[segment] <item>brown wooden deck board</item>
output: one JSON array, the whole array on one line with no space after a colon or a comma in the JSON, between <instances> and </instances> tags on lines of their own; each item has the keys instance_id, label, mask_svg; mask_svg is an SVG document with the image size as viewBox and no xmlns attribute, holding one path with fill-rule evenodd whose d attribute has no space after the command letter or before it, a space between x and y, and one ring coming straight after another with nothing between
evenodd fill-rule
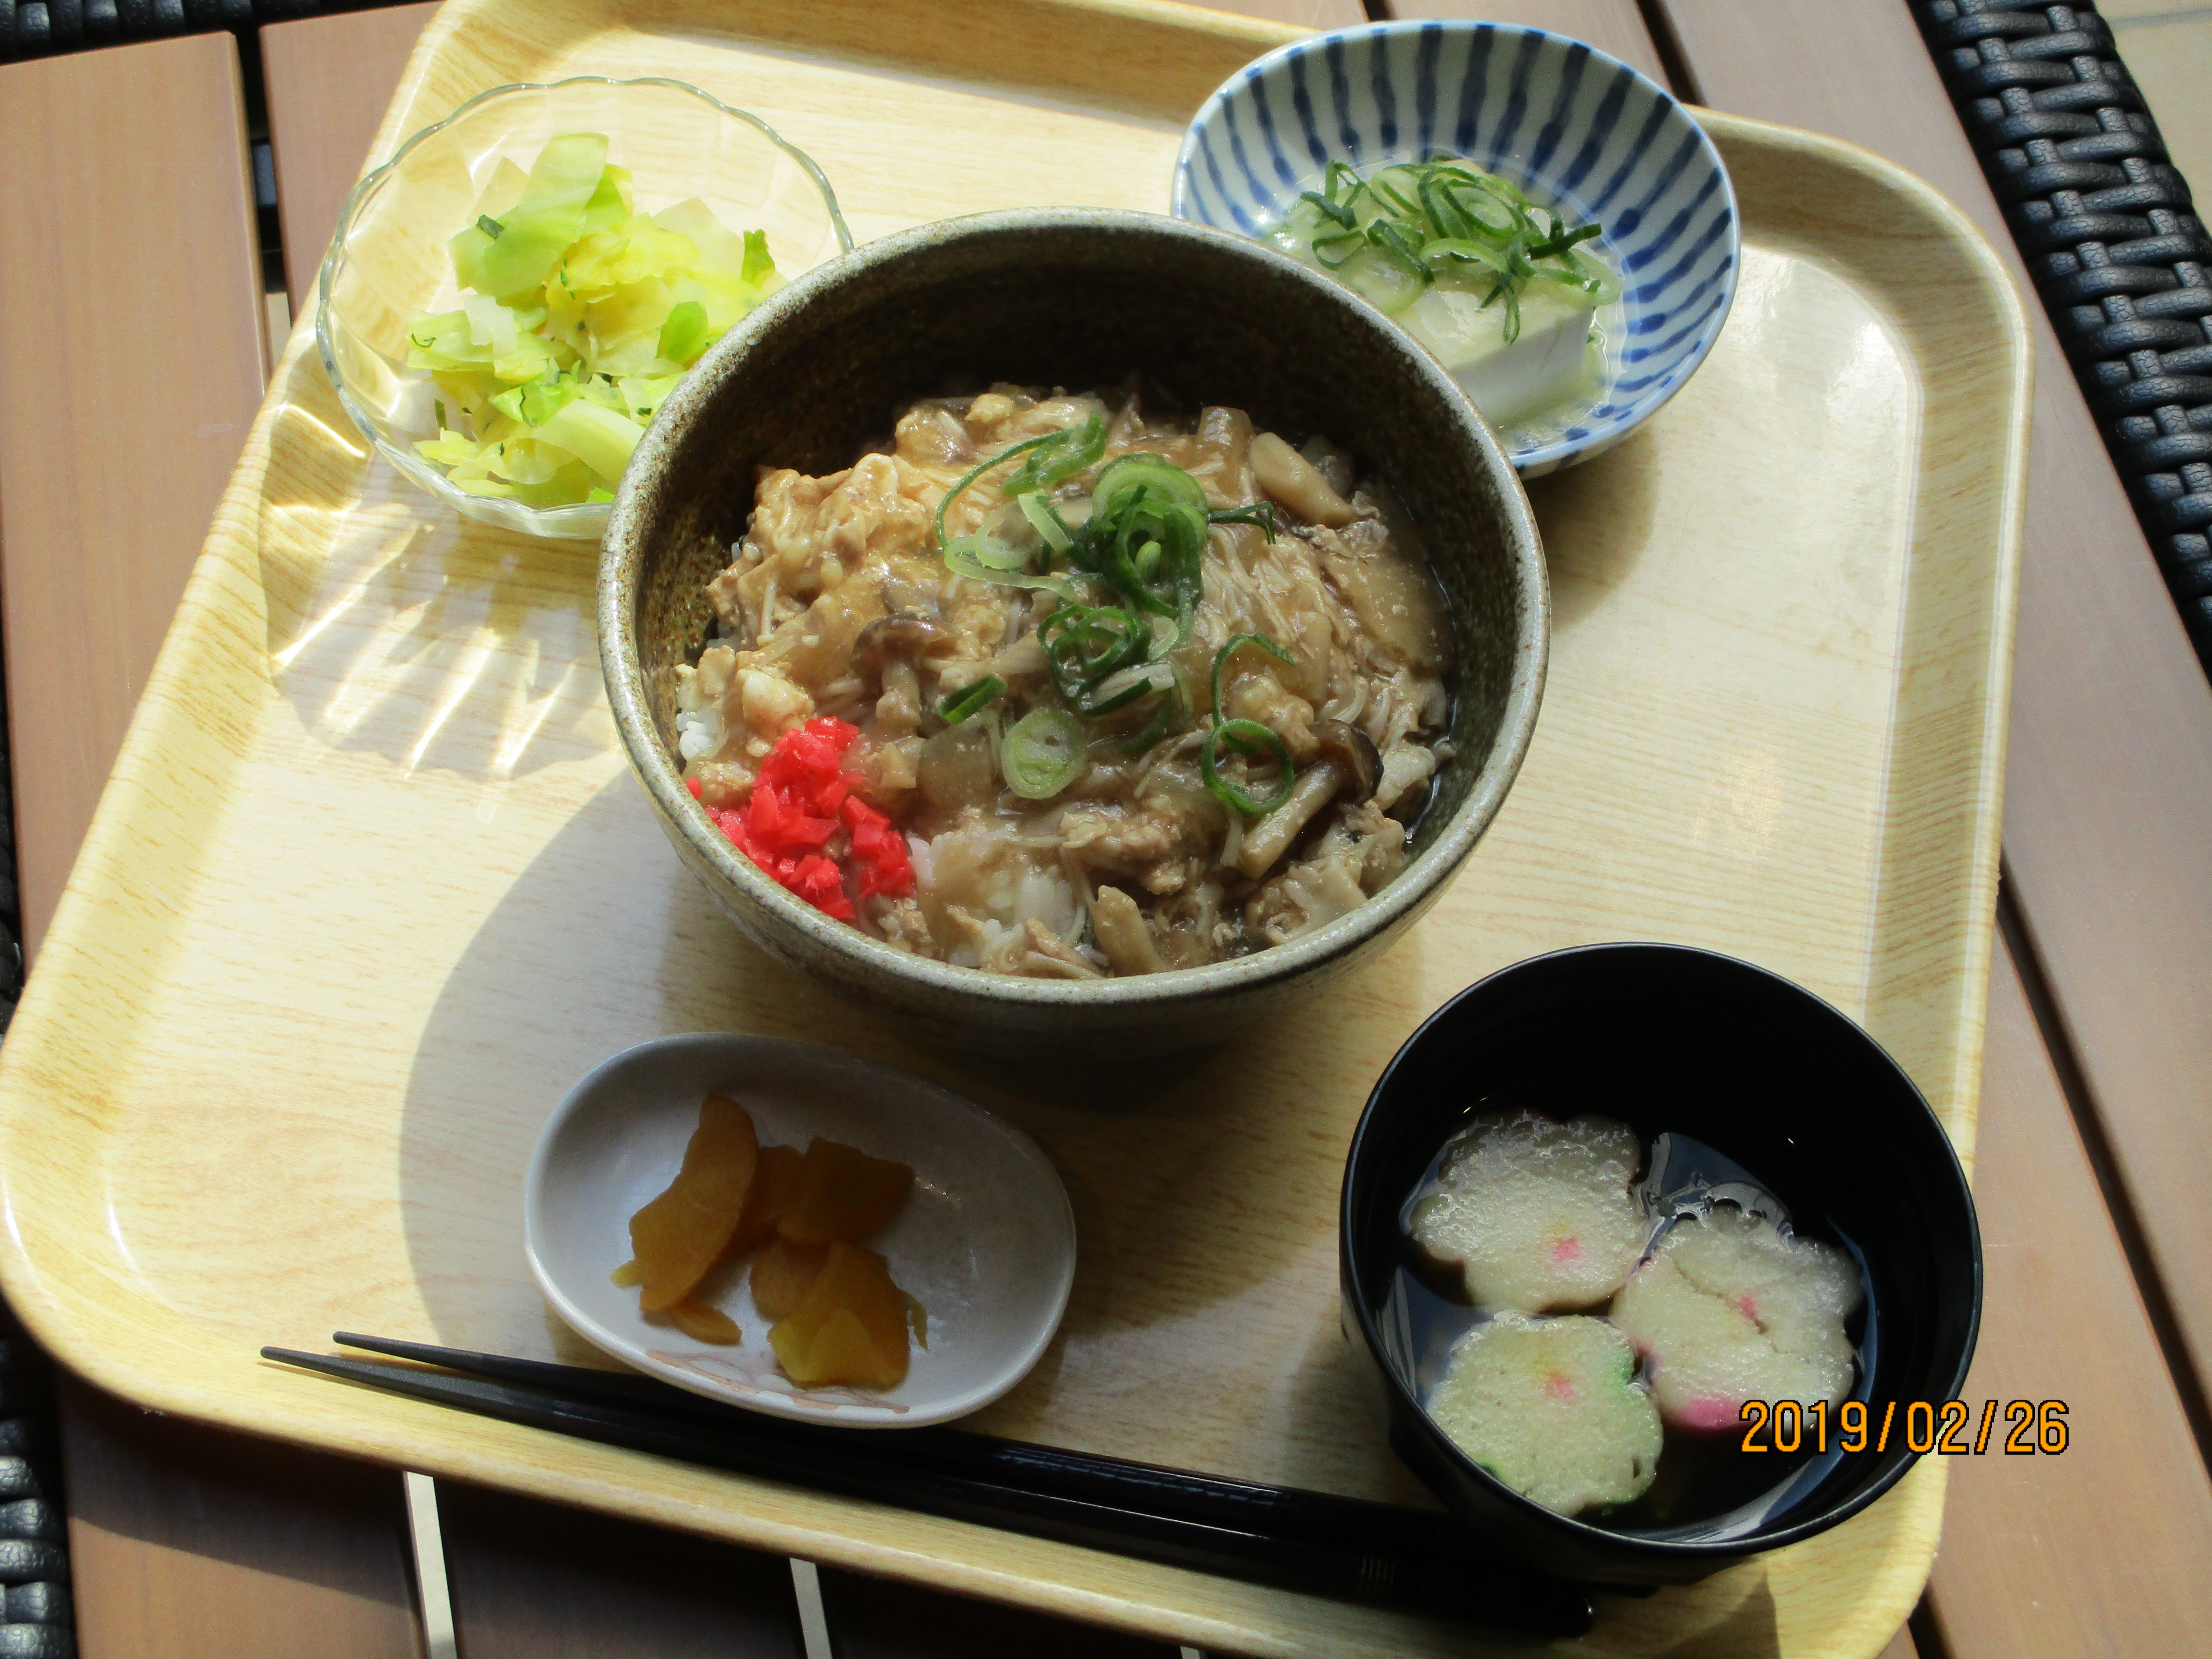
<instances>
[{"instance_id":1,"label":"brown wooden deck board","mask_svg":"<svg viewBox=\"0 0 2212 1659\"><path fill-rule=\"evenodd\" d=\"M788 1563L783 1558L479 1488L441 1481L439 1506L457 1635L463 1659L801 1659Z\"/></svg>"},{"instance_id":2,"label":"brown wooden deck board","mask_svg":"<svg viewBox=\"0 0 2212 1659\"><path fill-rule=\"evenodd\" d=\"M1210 9L1269 19L1314 30L1342 27L1368 21L1359 0L1211 0Z\"/></svg>"},{"instance_id":3,"label":"brown wooden deck board","mask_svg":"<svg viewBox=\"0 0 2212 1659\"><path fill-rule=\"evenodd\" d=\"M1984 1240L1987 1289L1980 1342L1965 1395L1978 1418L1984 1401L2064 1401L2070 1444L2061 1455L2004 1455L2003 1403L1986 1454L1953 1459L1942 1542L1930 1584L1933 1616L1951 1659L2069 1659L2078 1655L2181 1655L2200 1640L2202 1583L2212 1564L2212 1492L2085 1150L2009 954L2001 950L1994 964L1975 1182Z\"/></svg>"},{"instance_id":4,"label":"brown wooden deck board","mask_svg":"<svg viewBox=\"0 0 2212 1659\"><path fill-rule=\"evenodd\" d=\"M856 1573L825 1569L821 1573L823 1595L839 1659L1020 1659L1049 1653L1053 1659L1176 1659L1177 1649L1097 1628L1073 1624L1016 1607L981 1601Z\"/></svg>"},{"instance_id":5,"label":"brown wooden deck board","mask_svg":"<svg viewBox=\"0 0 2212 1659\"><path fill-rule=\"evenodd\" d=\"M416 1659L420 1653L399 1484L389 1470L159 1417L74 1382L64 1383L64 1448L80 1656L88 1659Z\"/></svg>"},{"instance_id":6,"label":"brown wooden deck board","mask_svg":"<svg viewBox=\"0 0 2212 1659\"><path fill-rule=\"evenodd\" d=\"M0 574L26 950L36 951L143 686L261 398L266 377L257 242L236 52L228 35L205 34L0 66Z\"/></svg>"},{"instance_id":7,"label":"brown wooden deck board","mask_svg":"<svg viewBox=\"0 0 2212 1659\"><path fill-rule=\"evenodd\" d=\"M420 33L437 8L433 3L313 17L263 27L259 34L288 286L295 316L311 307L319 266L352 186L365 169L369 147Z\"/></svg>"},{"instance_id":8,"label":"brown wooden deck board","mask_svg":"<svg viewBox=\"0 0 2212 1659\"><path fill-rule=\"evenodd\" d=\"M1665 84L1668 80L1636 0L1380 0L1377 11L1399 19L1458 18L1536 26L1579 40L1617 58Z\"/></svg>"},{"instance_id":9,"label":"brown wooden deck board","mask_svg":"<svg viewBox=\"0 0 2212 1659\"><path fill-rule=\"evenodd\" d=\"M236 53L228 36L215 33L0 67L0 541L21 878L27 949L42 933L266 381L257 246ZM159 1419L74 1384L61 1397L80 1646L87 1659L161 1659L220 1653L241 1659L404 1659L418 1650L397 1486L387 1472Z\"/></svg>"}]
</instances>

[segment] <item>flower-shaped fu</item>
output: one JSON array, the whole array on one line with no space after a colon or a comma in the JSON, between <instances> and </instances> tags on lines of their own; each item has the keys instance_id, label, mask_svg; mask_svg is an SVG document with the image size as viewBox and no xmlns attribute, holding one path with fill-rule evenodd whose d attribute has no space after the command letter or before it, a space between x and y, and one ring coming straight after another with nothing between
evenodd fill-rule
<instances>
[{"instance_id":1,"label":"flower-shaped fu","mask_svg":"<svg viewBox=\"0 0 2212 1659\"><path fill-rule=\"evenodd\" d=\"M1533 1313L1601 1305L1626 1283L1643 1253L1650 1226L1632 1188L1642 1154L1635 1132L1613 1120L1587 1115L1561 1121L1524 1110L1482 1115L1446 1150L1433 1188L1417 1201L1410 1221L1413 1241L1439 1262L1461 1267L1470 1299L1485 1310Z\"/></svg>"}]
</instances>

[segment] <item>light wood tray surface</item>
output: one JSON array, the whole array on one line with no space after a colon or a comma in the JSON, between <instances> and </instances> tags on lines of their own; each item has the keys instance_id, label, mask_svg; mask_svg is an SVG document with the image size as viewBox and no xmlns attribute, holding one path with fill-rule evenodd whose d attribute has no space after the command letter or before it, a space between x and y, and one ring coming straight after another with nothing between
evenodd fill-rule
<instances>
[{"instance_id":1,"label":"light wood tray surface","mask_svg":"<svg viewBox=\"0 0 2212 1659\"><path fill-rule=\"evenodd\" d=\"M1984 242L1941 198L1886 162L1832 141L1712 114L1745 212L1746 265L1733 317L1705 370L1647 428L1605 459L1535 486L1554 580L1555 637L1547 701L1524 771L1489 836L1431 915L1312 1017L1178 1062L1090 1079L978 1070L918 1050L766 961L721 921L666 847L623 763L598 677L592 549L524 541L458 520L366 457L301 328L285 353L0 1057L0 1285L44 1342L92 1379L144 1405L1237 1653L1446 1655L1526 1650L1479 1633L696 1469L354 1389L262 1363L262 1343L320 1348L337 1328L586 1361L531 1285L520 1249L520 1176L537 1128L575 1078L621 1046L687 1029L758 1030L836 1044L945 1080L1028 1127L1067 1179L1084 1253L1062 1335L1034 1376L975 1426L1091 1449L1363 1496L1425 1501L1386 1450L1337 1320L1334 1211L1346 1139L1375 1075L1419 1020L1474 978L1533 952L1611 938L1686 941L1743 956L1796 978L1862 1018L1911 1072L1970 1158L1990 936L2028 361L2017 301ZM453 0L423 36L375 154L489 84L575 72L675 75L764 117L824 166L858 237L960 211L1039 203L1162 208L1182 124L1219 79L1293 30L1135 1L975 0L951 14L925 1L593 5ZM1930 1462L1867 1514L1817 1540L1648 1600L1607 1599L1589 1653L1868 1656L1895 1632L1925 1580L1940 1522L1943 1471Z\"/></svg>"}]
</instances>

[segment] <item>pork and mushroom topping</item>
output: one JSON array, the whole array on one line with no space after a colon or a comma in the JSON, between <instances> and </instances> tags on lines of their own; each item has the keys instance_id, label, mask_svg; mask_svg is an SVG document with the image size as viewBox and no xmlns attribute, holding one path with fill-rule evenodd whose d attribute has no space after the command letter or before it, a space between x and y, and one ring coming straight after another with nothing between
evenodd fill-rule
<instances>
[{"instance_id":1,"label":"pork and mushroom topping","mask_svg":"<svg viewBox=\"0 0 2212 1659\"><path fill-rule=\"evenodd\" d=\"M1002 385L979 397L918 401L899 420L891 447L828 477L767 471L732 562L709 584L717 635L678 679L678 737L691 789L732 840L777 881L896 948L991 971L1074 979L1191 967L1285 942L1349 914L1404 867L1407 814L1445 755L1452 633L1440 593L1387 497L1358 486L1349 456L1316 436L1297 447L1231 407L1206 408L1194 422L1147 416L1135 396L1041 395Z\"/></svg>"}]
</instances>

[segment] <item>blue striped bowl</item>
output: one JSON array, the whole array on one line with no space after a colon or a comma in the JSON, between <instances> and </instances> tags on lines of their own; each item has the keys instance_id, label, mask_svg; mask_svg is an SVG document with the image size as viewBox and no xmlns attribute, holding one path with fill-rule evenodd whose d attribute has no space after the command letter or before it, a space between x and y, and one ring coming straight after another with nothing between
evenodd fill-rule
<instances>
[{"instance_id":1,"label":"blue striped bowl","mask_svg":"<svg viewBox=\"0 0 2212 1659\"><path fill-rule=\"evenodd\" d=\"M1705 357L1729 310L1741 257L1735 194L1716 147L1678 100L1640 73L1583 43L1538 29L1479 22L1407 21L1365 25L1309 37L1258 58L1216 90L1189 126L1177 161L1171 205L1175 216L1246 234L1263 234L1339 159L1366 173L1379 165L1450 153L1508 178L1571 220L1600 222L1609 255L1625 280L1618 322L1606 326L1606 389L1596 404L1565 429L1508 446L1521 476L1531 478L1589 459L1614 445L1673 396Z\"/></svg>"}]
</instances>

